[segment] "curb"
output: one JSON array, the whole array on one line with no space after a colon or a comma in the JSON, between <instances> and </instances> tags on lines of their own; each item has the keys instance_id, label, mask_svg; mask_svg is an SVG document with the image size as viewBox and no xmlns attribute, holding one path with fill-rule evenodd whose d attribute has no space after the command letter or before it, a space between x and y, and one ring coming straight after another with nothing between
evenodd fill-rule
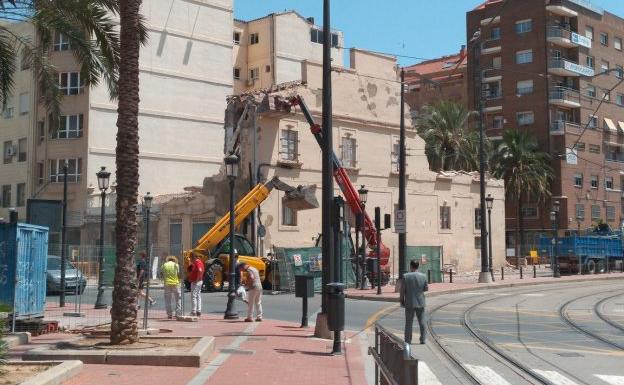
<instances>
[{"instance_id":1,"label":"curb","mask_svg":"<svg viewBox=\"0 0 624 385\"><path fill-rule=\"evenodd\" d=\"M2 339L6 344L9 349L21 345L26 344L31 342L32 337L30 332L17 332L5 335Z\"/></svg>"},{"instance_id":2,"label":"curb","mask_svg":"<svg viewBox=\"0 0 624 385\"><path fill-rule=\"evenodd\" d=\"M59 385L78 374L82 369L83 365L82 361L74 360L58 362L58 364L20 383L20 385ZM55 362L45 361L31 361L27 362L11 362L10 365L29 365L41 363L42 364L46 364L55 363Z\"/></svg>"},{"instance_id":3,"label":"curb","mask_svg":"<svg viewBox=\"0 0 624 385\"><path fill-rule=\"evenodd\" d=\"M527 282L517 282L506 284L498 284L490 286L487 285L463 288L452 289L436 292L429 292L425 293L426 297L435 297L443 295L460 293L467 291L475 291L505 288L520 287L524 286L548 284L588 282L593 281L616 280L624 280L624 275L619 276L607 276L596 278L569 279L564 281L555 280L531 282L528 277ZM399 297L386 297L374 295L362 294L345 294L345 298L357 300L362 300L380 302L399 302Z\"/></svg>"}]
</instances>

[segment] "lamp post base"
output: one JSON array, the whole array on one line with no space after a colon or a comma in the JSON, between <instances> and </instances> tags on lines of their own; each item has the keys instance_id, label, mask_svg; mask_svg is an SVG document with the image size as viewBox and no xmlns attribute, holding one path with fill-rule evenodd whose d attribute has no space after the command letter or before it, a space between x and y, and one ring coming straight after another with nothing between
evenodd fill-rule
<instances>
[{"instance_id":1,"label":"lamp post base","mask_svg":"<svg viewBox=\"0 0 624 385\"><path fill-rule=\"evenodd\" d=\"M108 307L108 305L106 304L95 304L94 307L94 309L107 309Z\"/></svg>"},{"instance_id":2,"label":"lamp post base","mask_svg":"<svg viewBox=\"0 0 624 385\"><path fill-rule=\"evenodd\" d=\"M492 283L492 280L490 272L489 271L487 272L480 272L479 274L479 278L478 283Z\"/></svg>"},{"instance_id":3,"label":"lamp post base","mask_svg":"<svg viewBox=\"0 0 624 385\"><path fill-rule=\"evenodd\" d=\"M228 292L228 300L226 310L224 315L224 319L238 319L239 317L237 312L235 308L235 294L234 292L230 292L229 294Z\"/></svg>"},{"instance_id":4,"label":"lamp post base","mask_svg":"<svg viewBox=\"0 0 624 385\"><path fill-rule=\"evenodd\" d=\"M98 288L98 292L95 305L94 304L94 309L107 309L107 304L103 302L102 298L103 296L103 292L104 290L100 288L99 290Z\"/></svg>"}]
</instances>

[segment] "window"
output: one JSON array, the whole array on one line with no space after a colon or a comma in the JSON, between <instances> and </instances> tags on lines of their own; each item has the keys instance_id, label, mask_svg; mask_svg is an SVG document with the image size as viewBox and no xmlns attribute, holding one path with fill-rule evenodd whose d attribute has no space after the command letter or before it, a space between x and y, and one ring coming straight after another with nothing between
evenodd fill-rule
<instances>
[{"instance_id":1,"label":"window","mask_svg":"<svg viewBox=\"0 0 624 385\"><path fill-rule=\"evenodd\" d=\"M609 71L609 62L604 60L602 60L601 63L601 69L602 73L605 73Z\"/></svg>"},{"instance_id":2,"label":"window","mask_svg":"<svg viewBox=\"0 0 624 385\"><path fill-rule=\"evenodd\" d=\"M17 187L16 196L17 194L16 201L16 205L17 207L21 207L25 206L25 187L26 187L25 183L20 183L15 187Z\"/></svg>"},{"instance_id":3,"label":"window","mask_svg":"<svg viewBox=\"0 0 624 385\"><path fill-rule=\"evenodd\" d=\"M233 78L237 80L241 79L240 78L240 68L234 68L233 71Z\"/></svg>"},{"instance_id":4,"label":"window","mask_svg":"<svg viewBox=\"0 0 624 385\"><path fill-rule=\"evenodd\" d=\"M18 140L18 162L25 162L27 159L27 140L26 138L22 138Z\"/></svg>"},{"instance_id":5,"label":"window","mask_svg":"<svg viewBox=\"0 0 624 385\"><path fill-rule=\"evenodd\" d=\"M494 57L492 60L492 68L495 69L500 69L501 67L501 57Z\"/></svg>"},{"instance_id":6,"label":"window","mask_svg":"<svg viewBox=\"0 0 624 385\"><path fill-rule=\"evenodd\" d=\"M3 160L4 164L8 164L12 162L12 158L14 155L13 150L14 152L12 141L6 141L4 142L3 151Z\"/></svg>"},{"instance_id":7,"label":"window","mask_svg":"<svg viewBox=\"0 0 624 385\"><path fill-rule=\"evenodd\" d=\"M603 89L602 92L602 99L605 101L610 101L610 91L606 89Z\"/></svg>"},{"instance_id":8,"label":"window","mask_svg":"<svg viewBox=\"0 0 624 385\"><path fill-rule=\"evenodd\" d=\"M521 34L529 32L532 30L532 20L523 20L521 21L517 21L515 25L515 30L517 34Z\"/></svg>"},{"instance_id":9,"label":"window","mask_svg":"<svg viewBox=\"0 0 624 385\"><path fill-rule=\"evenodd\" d=\"M584 142L578 142L575 146L576 150L579 152L584 152L586 147Z\"/></svg>"},{"instance_id":10,"label":"window","mask_svg":"<svg viewBox=\"0 0 624 385\"><path fill-rule=\"evenodd\" d=\"M614 48L621 51L622 49L622 39L618 37L614 37Z\"/></svg>"},{"instance_id":11,"label":"window","mask_svg":"<svg viewBox=\"0 0 624 385\"><path fill-rule=\"evenodd\" d=\"M576 204L576 218L583 219L585 218L585 208L583 204Z\"/></svg>"},{"instance_id":12,"label":"window","mask_svg":"<svg viewBox=\"0 0 624 385\"><path fill-rule=\"evenodd\" d=\"M591 188L596 189L598 188L598 182L599 180L597 175L591 175L590 184Z\"/></svg>"},{"instance_id":13,"label":"window","mask_svg":"<svg viewBox=\"0 0 624 385\"><path fill-rule=\"evenodd\" d=\"M200 240L204 234L206 234L214 224L208 221L207 223L205 219L195 219L198 221L193 220L191 232L191 238L192 244L196 244ZM239 255L247 255L242 253ZM242 250L238 250L239 252Z\"/></svg>"},{"instance_id":14,"label":"window","mask_svg":"<svg viewBox=\"0 0 624 385\"><path fill-rule=\"evenodd\" d=\"M596 92L596 87L591 85L588 85L586 89L587 96L592 98L596 98L597 93Z\"/></svg>"},{"instance_id":15,"label":"window","mask_svg":"<svg viewBox=\"0 0 624 385\"><path fill-rule=\"evenodd\" d=\"M595 68L595 58L592 56L586 56L586 66L591 68Z\"/></svg>"},{"instance_id":16,"label":"window","mask_svg":"<svg viewBox=\"0 0 624 385\"><path fill-rule=\"evenodd\" d=\"M235 45L239 45L240 44L241 34L240 32L233 32L233 42Z\"/></svg>"},{"instance_id":17,"label":"window","mask_svg":"<svg viewBox=\"0 0 624 385\"><path fill-rule=\"evenodd\" d=\"M38 185L42 185L44 182L44 163L42 162L38 162L37 165L37 181Z\"/></svg>"},{"instance_id":18,"label":"window","mask_svg":"<svg viewBox=\"0 0 624 385\"><path fill-rule=\"evenodd\" d=\"M3 113L5 119L9 119L13 118L14 109L15 108L10 105L10 101L11 100L7 101Z\"/></svg>"},{"instance_id":19,"label":"window","mask_svg":"<svg viewBox=\"0 0 624 385\"><path fill-rule=\"evenodd\" d=\"M250 79L255 80L259 79L259 68L252 68L250 71Z\"/></svg>"},{"instance_id":20,"label":"window","mask_svg":"<svg viewBox=\"0 0 624 385\"><path fill-rule=\"evenodd\" d=\"M623 106L624 106L624 94L621 94L619 93L618 92L616 101L618 105Z\"/></svg>"},{"instance_id":21,"label":"window","mask_svg":"<svg viewBox=\"0 0 624 385\"><path fill-rule=\"evenodd\" d=\"M355 138L349 137L343 137L342 140L341 156L342 162L344 167L349 168L356 168L356 142Z\"/></svg>"},{"instance_id":22,"label":"window","mask_svg":"<svg viewBox=\"0 0 624 385\"><path fill-rule=\"evenodd\" d=\"M30 94L28 93L21 93L19 96L19 114L21 115L25 115L29 113L30 107Z\"/></svg>"},{"instance_id":23,"label":"window","mask_svg":"<svg viewBox=\"0 0 624 385\"><path fill-rule=\"evenodd\" d=\"M50 182L63 182L63 170L65 162L67 162L67 177L68 182L77 182L81 180L82 158L76 159L62 159L50 160Z\"/></svg>"},{"instance_id":24,"label":"window","mask_svg":"<svg viewBox=\"0 0 624 385\"><path fill-rule=\"evenodd\" d=\"M265 71L266 73L270 73L271 69L271 66L270 65L266 65L265 67Z\"/></svg>"},{"instance_id":25,"label":"window","mask_svg":"<svg viewBox=\"0 0 624 385\"><path fill-rule=\"evenodd\" d=\"M608 40L608 34L603 32L601 32L600 35L600 43L605 46L607 46L609 45Z\"/></svg>"},{"instance_id":26,"label":"window","mask_svg":"<svg viewBox=\"0 0 624 385\"><path fill-rule=\"evenodd\" d=\"M596 220L600 219L601 214L601 210L599 205L592 205L591 208L591 218L592 220Z\"/></svg>"},{"instance_id":27,"label":"window","mask_svg":"<svg viewBox=\"0 0 624 385\"><path fill-rule=\"evenodd\" d=\"M620 65L616 65L615 68L616 69L615 73L617 78L620 79L624 78L624 68Z\"/></svg>"},{"instance_id":28,"label":"window","mask_svg":"<svg viewBox=\"0 0 624 385\"><path fill-rule=\"evenodd\" d=\"M55 32L54 36L53 49L55 51L66 51L71 49L71 45L69 40L66 36L59 32Z\"/></svg>"},{"instance_id":29,"label":"window","mask_svg":"<svg viewBox=\"0 0 624 385\"><path fill-rule=\"evenodd\" d=\"M284 200L282 200L282 225L287 226L297 226L297 211L292 209L288 207L284 204Z\"/></svg>"},{"instance_id":30,"label":"window","mask_svg":"<svg viewBox=\"0 0 624 385\"><path fill-rule=\"evenodd\" d=\"M3 185L2 188L2 207L6 208L11 207L11 185Z\"/></svg>"},{"instance_id":31,"label":"window","mask_svg":"<svg viewBox=\"0 0 624 385\"><path fill-rule=\"evenodd\" d=\"M59 139L77 138L82 137L83 129L83 114L78 115L60 116L59 123L59 128L55 132L51 132L52 138Z\"/></svg>"},{"instance_id":32,"label":"window","mask_svg":"<svg viewBox=\"0 0 624 385\"><path fill-rule=\"evenodd\" d=\"M484 86L484 96L488 99L497 99L501 97L502 96L501 87L500 81L496 82L486 83Z\"/></svg>"},{"instance_id":33,"label":"window","mask_svg":"<svg viewBox=\"0 0 624 385\"><path fill-rule=\"evenodd\" d=\"M594 31L593 27L589 26L586 26L585 35L585 36L591 40L595 39L594 38Z\"/></svg>"},{"instance_id":34,"label":"window","mask_svg":"<svg viewBox=\"0 0 624 385\"><path fill-rule=\"evenodd\" d=\"M20 69L23 70L27 70L31 68L31 58L27 51L24 48L21 52L21 60Z\"/></svg>"},{"instance_id":35,"label":"window","mask_svg":"<svg viewBox=\"0 0 624 385\"><path fill-rule=\"evenodd\" d=\"M501 116L495 116L493 119L492 124L492 128L495 129L502 129L504 125L504 118Z\"/></svg>"},{"instance_id":36,"label":"window","mask_svg":"<svg viewBox=\"0 0 624 385\"><path fill-rule=\"evenodd\" d=\"M250 45L258 44L259 42L259 34L257 33L253 33L251 34L250 35Z\"/></svg>"},{"instance_id":37,"label":"window","mask_svg":"<svg viewBox=\"0 0 624 385\"><path fill-rule=\"evenodd\" d=\"M280 146L280 159L287 161L298 161L298 132L290 129L284 129L281 131Z\"/></svg>"},{"instance_id":38,"label":"window","mask_svg":"<svg viewBox=\"0 0 624 385\"><path fill-rule=\"evenodd\" d=\"M451 229L451 207L449 206L440 206L440 227L441 229L446 230Z\"/></svg>"},{"instance_id":39,"label":"window","mask_svg":"<svg viewBox=\"0 0 624 385\"><path fill-rule=\"evenodd\" d=\"M615 206L607 206L606 209L606 213L607 221L614 221L615 219Z\"/></svg>"},{"instance_id":40,"label":"window","mask_svg":"<svg viewBox=\"0 0 624 385\"><path fill-rule=\"evenodd\" d=\"M574 185L577 187L582 187L583 183L583 174L581 173L575 173L574 178Z\"/></svg>"},{"instance_id":41,"label":"window","mask_svg":"<svg viewBox=\"0 0 624 385\"><path fill-rule=\"evenodd\" d=\"M481 212L480 208L475 208L474 211L474 221L476 231L481 229Z\"/></svg>"},{"instance_id":42,"label":"window","mask_svg":"<svg viewBox=\"0 0 624 385\"><path fill-rule=\"evenodd\" d=\"M500 29L500 27L495 27L491 29L490 36L490 40L496 40L500 39L501 34Z\"/></svg>"},{"instance_id":43,"label":"window","mask_svg":"<svg viewBox=\"0 0 624 385\"><path fill-rule=\"evenodd\" d=\"M533 55L532 50L524 50L526 51L522 51L516 52L516 63L519 64L523 64L532 63L533 59Z\"/></svg>"},{"instance_id":44,"label":"window","mask_svg":"<svg viewBox=\"0 0 624 385\"><path fill-rule=\"evenodd\" d=\"M170 251L171 255L181 255L182 249L182 225L181 220L170 219L169 228L169 243Z\"/></svg>"},{"instance_id":45,"label":"window","mask_svg":"<svg viewBox=\"0 0 624 385\"><path fill-rule=\"evenodd\" d=\"M519 125L529 125L534 123L534 114L531 110L526 112L518 112L517 115L517 121Z\"/></svg>"},{"instance_id":46,"label":"window","mask_svg":"<svg viewBox=\"0 0 624 385\"><path fill-rule=\"evenodd\" d=\"M314 28L311 28L310 33L310 38L311 42L317 43L319 44L323 44L324 39L324 35L322 30ZM339 40L338 35L339 34L332 33L331 36L331 45L333 48L338 47Z\"/></svg>"},{"instance_id":47,"label":"window","mask_svg":"<svg viewBox=\"0 0 624 385\"><path fill-rule=\"evenodd\" d=\"M605 189L612 190L613 190L613 177L605 177Z\"/></svg>"},{"instance_id":48,"label":"window","mask_svg":"<svg viewBox=\"0 0 624 385\"><path fill-rule=\"evenodd\" d=\"M533 92L533 80L525 80L523 81L518 81L517 84L517 94L520 95L525 95L532 94Z\"/></svg>"},{"instance_id":49,"label":"window","mask_svg":"<svg viewBox=\"0 0 624 385\"><path fill-rule=\"evenodd\" d=\"M598 145L593 144L589 144L589 153L598 154L600 154L600 146Z\"/></svg>"},{"instance_id":50,"label":"window","mask_svg":"<svg viewBox=\"0 0 624 385\"><path fill-rule=\"evenodd\" d=\"M76 95L82 92L82 88L83 84L81 80L79 72L67 72L65 73L59 73L59 89L62 94L67 95Z\"/></svg>"},{"instance_id":51,"label":"window","mask_svg":"<svg viewBox=\"0 0 624 385\"><path fill-rule=\"evenodd\" d=\"M527 205L522 207L521 213L524 219L537 218L538 216L538 211L536 206L534 205Z\"/></svg>"},{"instance_id":52,"label":"window","mask_svg":"<svg viewBox=\"0 0 624 385\"><path fill-rule=\"evenodd\" d=\"M481 246L481 237L479 236L475 236L474 239L474 247L476 250L480 250Z\"/></svg>"},{"instance_id":53,"label":"window","mask_svg":"<svg viewBox=\"0 0 624 385\"><path fill-rule=\"evenodd\" d=\"M398 141L395 141L392 146L391 157L391 172L396 173L400 172L399 171L399 155L400 145Z\"/></svg>"}]
</instances>

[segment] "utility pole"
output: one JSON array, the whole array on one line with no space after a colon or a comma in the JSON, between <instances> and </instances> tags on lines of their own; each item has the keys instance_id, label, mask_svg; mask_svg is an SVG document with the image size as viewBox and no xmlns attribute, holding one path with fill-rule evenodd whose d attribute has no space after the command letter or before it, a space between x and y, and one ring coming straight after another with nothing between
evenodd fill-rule
<instances>
[{"instance_id":1,"label":"utility pole","mask_svg":"<svg viewBox=\"0 0 624 385\"><path fill-rule=\"evenodd\" d=\"M404 219L406 214L406 147L405 143L404 94L405 81L404 76L404 71L402 68L400 76L401 82L400 109L400 127L399 150L399 194L398 209L402 214ZM398 257L399 261L399 283L397 287L398 289L402 283L403 277L405 272L406 262L406 229L398 229L398 239L399 253ZM395 226L397 225L395 217Z\"/></svg>"},{"instance_id":2,"label":"utility pole","mask_svg":"<svg viewBox=\"0 0 624 385\"><path fill-rule=\"evenodd\" d=\"M64 308L65 304L66 273L66 246L67 218L67 207L68 183L67 179L68 173L68 164L65 160L63 167L63 195L62 218L61 247L61 277L60 281L61 291L59 297L59 306Z\"/></svg>"}]
</instances>

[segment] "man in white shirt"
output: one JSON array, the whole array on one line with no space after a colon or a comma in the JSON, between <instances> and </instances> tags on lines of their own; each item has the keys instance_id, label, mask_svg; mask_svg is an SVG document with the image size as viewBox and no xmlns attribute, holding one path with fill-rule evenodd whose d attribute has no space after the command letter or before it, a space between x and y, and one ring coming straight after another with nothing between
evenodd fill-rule
<instances>
[{"instance_id":1,"label":"man in white shirt","mask_svg":"<svg viewBox=\"0 0 624 385\"><path fill-rule=\"evenodd\" d=\"M261 322L263 317L261 300L262 298L262 284L259 272L256 268L245 263L241 263L240 266L241 270L246 274L246 284L248 292L247 294L248 306L248 315L244 322L253 322L254 307L256 311L256 321Z\"/></svg>"}]
</instances>

